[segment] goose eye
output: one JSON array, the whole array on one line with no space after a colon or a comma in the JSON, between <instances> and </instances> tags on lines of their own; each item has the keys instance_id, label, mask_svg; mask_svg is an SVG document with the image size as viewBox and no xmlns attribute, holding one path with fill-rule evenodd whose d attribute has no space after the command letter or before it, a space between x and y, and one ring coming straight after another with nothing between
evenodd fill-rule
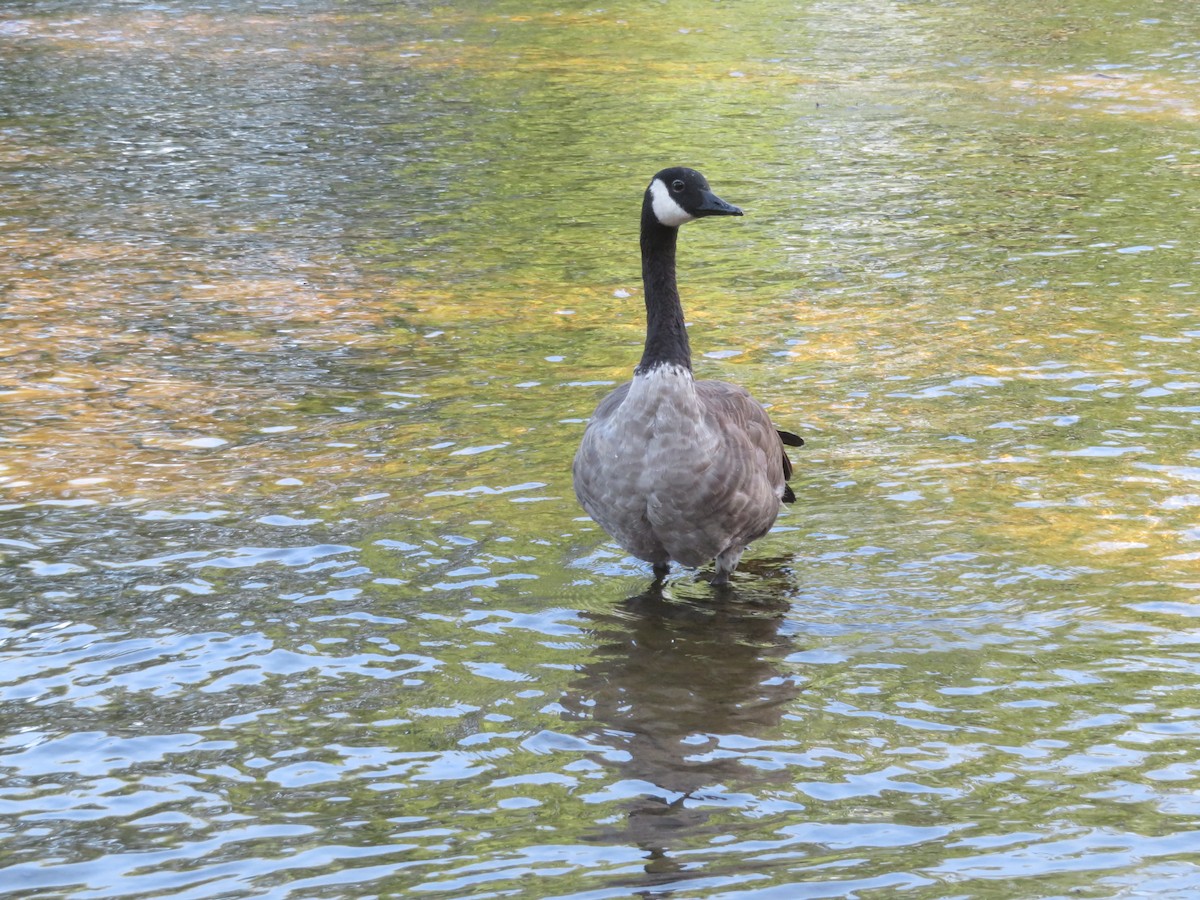
<instances>
[{"instance_id":1,"label":"goose eye","mask_svg":"<svg viewBox=\"0 0 1200 900\"><path fill-rule=\"evenodd\" d=\"M683 191L685 187L684 181L676 179L672 183L671 187L674 192L679 193Z\"/></svg>"}]
</instances>

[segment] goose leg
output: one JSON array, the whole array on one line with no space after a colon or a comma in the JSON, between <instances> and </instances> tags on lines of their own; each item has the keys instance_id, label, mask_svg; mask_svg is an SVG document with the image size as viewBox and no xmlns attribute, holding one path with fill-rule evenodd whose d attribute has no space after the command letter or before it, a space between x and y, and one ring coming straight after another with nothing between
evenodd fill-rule
<instances>
[{"instance_id":1,"label":"goose leg","mask_svg":"<svg viewBox=\"0 0 1200 900\"><path fill-rule=\"evenodd\" d=\"M669 573L670 569L669 563L655 563L653 566L653 572L656 584L663 582Z\"/></svg>"},{"instance_id":2,"label":"goose leg","mask_svg":"<svg viewBox=\"0 0 1200 900\"><path fill-rule=\"evenodd\" d=\"M738 564L745 548L738 548L724 551L716 557L716 576L712 579L711 584L719 586L728 584L730 577Z\"/></svg>"}]
</instances>

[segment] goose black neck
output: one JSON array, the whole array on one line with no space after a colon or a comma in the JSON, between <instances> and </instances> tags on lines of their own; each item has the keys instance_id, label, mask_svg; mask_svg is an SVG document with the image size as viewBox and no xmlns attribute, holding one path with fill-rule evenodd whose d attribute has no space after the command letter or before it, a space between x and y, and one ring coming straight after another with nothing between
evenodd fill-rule
<instances>
[{"instance_id":1,"label":"goose black neck","mask_svg":"<svg viewBox=\"0 0 1200 900\"><path fill-rule=\"evenodd\" d=\"M644 352L636 372L643 375L663 365L672 365L691 370L690 347L686 331L684 317L676 283L676 249L678 228L661 225L654 215L648 198L643 207L641 230L642 269L647 319L647 328Z\"/></svg>"}]
</instances>

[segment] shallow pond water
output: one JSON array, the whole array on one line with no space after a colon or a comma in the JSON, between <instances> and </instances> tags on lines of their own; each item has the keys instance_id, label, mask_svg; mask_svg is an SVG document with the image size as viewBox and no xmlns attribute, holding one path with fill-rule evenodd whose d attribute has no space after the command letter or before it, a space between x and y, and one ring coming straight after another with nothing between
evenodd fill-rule
<instances>
[{"instance_id":1,"label":"shallow pond water","mask_svg":"<svg viewBox=\"0 0 1200 900\"><path fill-rule=\"evenodd\" d=\"M1200 8L1184 0L1035 2L692 2L601 7L369 2L61 2L9 2L0 21L0 293L0 895L26 897L816 898L1196 897L1200 892L1200 322L1198 312ZM728 597L681 571L661 591L582 514L570 491L569 463L591 408L637 361L643 329L636 233L640 191L658 167L692 163L748 217L691 225L681 240L681 284L699 373L745 384L808 444L796 453L798 502L748 555Z\"/></svg>"}]
</instances>

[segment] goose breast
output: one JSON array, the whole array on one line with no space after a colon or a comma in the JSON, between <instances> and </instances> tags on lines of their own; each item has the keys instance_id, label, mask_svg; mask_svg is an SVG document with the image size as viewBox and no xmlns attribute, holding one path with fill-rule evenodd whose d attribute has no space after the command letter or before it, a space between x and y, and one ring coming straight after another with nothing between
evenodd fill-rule
<instances>
[{"instance_id":1,"label":"goose breast","mask_svg":"<svg viewBox=\"0 0 1200 900\"><path fill-rule=\"evenodd\" d=\"M673 561L689 566L700 566L730 548L740 549L769 530L778 513L785 483L780 440L764 410L745 389L719 381L693 381L690 371L643 374L612 392L598 407L574 461L575 490L585 510L631 554L657 564Z\"/></svg>"}]
</instances>

